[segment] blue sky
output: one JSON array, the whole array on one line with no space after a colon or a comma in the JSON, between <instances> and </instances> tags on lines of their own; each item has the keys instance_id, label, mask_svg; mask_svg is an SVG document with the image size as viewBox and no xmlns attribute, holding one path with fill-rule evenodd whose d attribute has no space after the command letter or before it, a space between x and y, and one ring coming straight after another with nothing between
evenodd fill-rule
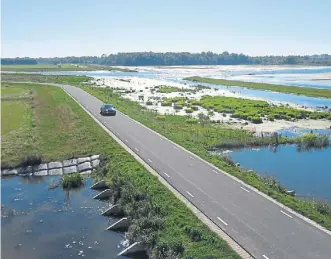
<instances>
[{"instance_id":1,"label":"blue sky","mask_svg":"<svg viewBox=\"0 0 331 259\"><path fill-rule=\"evenodd\" d=\"M331 54L331 0L197 0L165 0L161 1L143 0L54 0L2 0L2 57L30 56L34 57L97 55L121 52L146 51L182 51L197 52L206 51L221 52L225 51L241 53L252 55L276 55L326 53Z\"/></svg>"}]
</instances>

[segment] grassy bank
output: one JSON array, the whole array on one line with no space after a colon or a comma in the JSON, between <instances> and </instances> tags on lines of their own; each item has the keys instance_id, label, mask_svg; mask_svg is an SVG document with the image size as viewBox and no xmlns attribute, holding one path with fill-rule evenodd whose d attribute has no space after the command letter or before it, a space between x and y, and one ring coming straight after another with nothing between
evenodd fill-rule
<instances>
[{"instance_id":1,"label":"grassy bank","mask_svg":"<svg viewBox=\"0 0 331 259\"><path fill-rule=\"evenodd\" d=\"M188 77L183 79L186 80L196 82L213 84L217 85L232 86L236 86L253 89L262 90L266 90L278 92L283 93L288 93L300 95L304 95L308 96L315 97L331 98L331 90L325 89L320 89L303 87L291 86L272 84L264 83L248 82L231 80L219 79L207 78L195 76L196 77Z\"/></svg>"},{"instance_id":2,"label":"grassy bank","mask_svg":"<svg viewBox=\"0 0 331 259\"><path fill-rule=\"evenodd\" d=\"M46 64L38 64L36 65L1 65L1 71L5 71L26 72L36 72L57 71L88 71L105 70L109 71L130 72L136 72L138 71L124 68L98 65L91 65L69 64L54 65Z\"/></svg>"},{"instance_id":3,"label":"grassy bank","mask_svg":"<svg viewBox=\"0 0 331 259\"><path fill-rule=\"evenodd\" d=\"M42 156L44 161L59 160L73 156L88 155L99 153L105 155L109 161L97 175L113 183L116 177L125 182L126 194L121 192L121 197L145 197L135 201L148 202L145 206L137 207L150 209L152 217L145 219L137 211L136 203L121 200L121 204L125 204L126 211L136 212L129 234L132 241L138 240L142 237L147 237L151 245L151 253L155 254L155 258L163 258L163 250L175 252L177 257L184 258L239 258L239 256L230 249L227 244L200 222L198 218L164 186L153 176L148 172L81 109L71 98L66 95L61 88L31 84L2 83L2 97L6 96L7 100L1 102L8 107L2 110L2 161L9 165L16 166L25 156L33 154ZM20 109L16 108L17 102L21 104ZM163 221L156 221L161 217ZM151 228L149 223L153 223Z\"/></svg>"}]
</instances>

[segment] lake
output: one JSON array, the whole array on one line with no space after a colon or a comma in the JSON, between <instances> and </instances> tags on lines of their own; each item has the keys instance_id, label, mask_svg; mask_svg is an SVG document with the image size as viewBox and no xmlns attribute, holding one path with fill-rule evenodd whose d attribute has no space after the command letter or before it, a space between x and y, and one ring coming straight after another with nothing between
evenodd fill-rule
<instances>
[{"instance_id":1,"label":"lake","mask_svg":"<svg viewBox=\"0 0 331 259\"><path fill-rule=\"evenodd\" d=\"M111 223L116 221L112 217L108 223L108 218L100 215L101 211L108 207L107 203L97 200L93 200L93 196L99 192L87 188L92 184L91 179L87 179L85 187L78 190L68 191L63 191L60 187L49 190L48 186L54 182L58 182L61 178L52 176L40 177L27 177L5 177L1 179L2 211L1 229L2 233L1 245L2 249L2 258L23 258L27 259L62 258L114 258L123 248L122 244L125 239L123 234L104 230Z\"/></svg>"},{"instance_id":2,"label":"lake","mask_svg":"<svg viewBox=\"0 0 331 259\"><path fill-rule=\"evenodd\" d=\"M331 203L331 148L326 149L301 152L297 152L296 147L291 145L287 145L285 146L280 146L276 149L265 148L255 149L244 149L231 152L230 155L242 167L253 170L260 174L266 174L275 177L284 186L291 190L295 190L297 195L312 198L318 197L327 200Z\"/></svg>"}]
</instances>

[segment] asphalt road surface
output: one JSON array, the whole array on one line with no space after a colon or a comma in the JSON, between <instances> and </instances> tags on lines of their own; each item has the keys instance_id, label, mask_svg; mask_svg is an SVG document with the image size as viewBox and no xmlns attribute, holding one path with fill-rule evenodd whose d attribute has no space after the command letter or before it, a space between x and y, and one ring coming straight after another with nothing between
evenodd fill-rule
<instances>
[{"instance_id":1,"label":"asphalt road surface","mask_svg":"<svg viewBox=\"0 0 331 259\"><path fill-rule=\"evenodd\" d=\"M331 236L315 227L259 194L248 188L199 159L131 119L118 111L117 116L105 117L99 114L102 102L79 88L66 85L61 86L111 131L192 203L254 257L264 259L305 259L321 258L326 259L331 259Z\"/></svg>"}]
</instances>

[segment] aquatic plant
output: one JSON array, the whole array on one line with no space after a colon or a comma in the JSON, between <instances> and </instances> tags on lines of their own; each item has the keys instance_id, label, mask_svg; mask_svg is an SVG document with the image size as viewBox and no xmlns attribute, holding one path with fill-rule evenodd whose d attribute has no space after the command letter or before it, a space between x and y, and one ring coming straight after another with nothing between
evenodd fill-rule
<instances>
[{"instance_id":1,"label":"aquatic plant","mask_svg":"<svg viewBox=\"0 0 331 259\"><path fill-rule=\"evenodd\" d=\"M83 176L78 173L73 173L71 174L63 175L61 179L61 185L63 189L68 189L81 187L84 183Z\"/></svg>"}]
</instances>

